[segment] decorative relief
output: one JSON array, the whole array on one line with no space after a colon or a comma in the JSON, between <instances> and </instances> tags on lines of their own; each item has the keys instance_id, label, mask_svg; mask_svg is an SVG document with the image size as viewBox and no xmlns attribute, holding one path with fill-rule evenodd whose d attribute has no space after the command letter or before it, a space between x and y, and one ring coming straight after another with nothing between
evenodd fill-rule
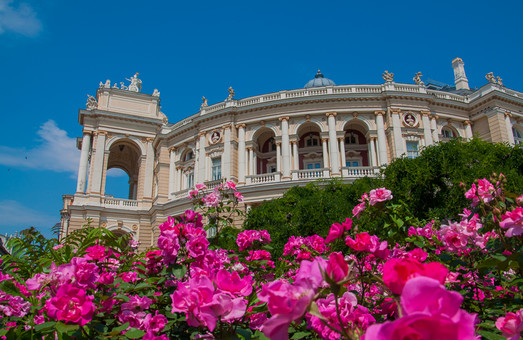
<instances>
[{"instance_id":1,"label":"decorative relief","mask_svg":"<svg viewBox=\"0 0 523 340\"><path fill-rule=\"evenodd\" d=\"M132 227L132 228L134 231L138 230L138 225L134 224Z\"/></svg>"},{"instance_id":2,"label":"decorative relief","mask_svg":"<svg viewBox=\"0 0 523 340\"><path fill-rule=\"evenodd\" d=\"M393 82L394 74L395 73L391 73L386 70L385 71L382 75L382 76L384 80L384 81L389 82Z\"/></svg>"},{"instance_id":3,"label":"decorative relief","mask_svg":"<svg viewBox=\"0 0 523 340\"><path fill-rule=\"evenodd\" d=\"M418 123L416 115L410 112L408 112L403 115L403 122L406 126L411 127L415 127Z\"/></svg>"},{"instance_id":4,"label":"decorative relief","mask_svg":"<svg viewBox=\"0 0 523 340\"><path fill-rule=\"evenodd\" d=\"M208 100L207 98L203 96L202 98L202 102L201 107L204 108L202 107L207 107L208 105Z\"/></svg>"},{"instance_id":5,"label":"decorative relief","mask_svg":"<svg viewBox=\"0 0 523 340\"><path fill-rule=\"evenodd\" d=\"M86 108L87 110L92 111L98 108L98 103L95 97L92 96L88 94L87 96L88 98L86 104Z\"/></svg>"},{"instance_id":6,"label":"decorative relief","mask_svg":"<svg viewBox=\"0 0 523 340\"><path fill-rule=\"evenodd\" d=\"M217 130L213 130L209 137L209 143L212 145L219 143L221 141L222 137L221 133Z\"/></svg>"},{"instance_id":7,"label":"decorative relief","mask_svg":"<svg viewBox=\"0 0 523 340\"><path fill-rule=\"evenodd\" d=\"M105 222L103 222L99 225L103 228L106 228L107 227L107 223Z\"/></svg>"},{"instance_id":8,"label":"decorative relief","mask_svg":"<svg viewBox=\"0 0 523 340\"><path fill-rule=\"evenodd\" d=\"M417 72L416 74L415 72L415 75L413 79L417 85L424 85L424 82L421 80L422 74L421 72Z\"/></svg>"}]
</instances>

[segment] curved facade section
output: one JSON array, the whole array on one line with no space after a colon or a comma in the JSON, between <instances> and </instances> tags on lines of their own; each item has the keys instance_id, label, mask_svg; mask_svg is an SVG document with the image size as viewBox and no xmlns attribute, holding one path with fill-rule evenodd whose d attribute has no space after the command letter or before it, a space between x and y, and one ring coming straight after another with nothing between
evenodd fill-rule
<instances>
[{"instance_id":1,"label":"curved facade section","mask_svg":"<svg viewBox=\"0 0 523 340\"><path fill-rule=\"evenodd\" d=\"M206 99L198 112L177 123L169 123L165 114L160 111L159 91L151 95L101 85L96 94L96 102L88 102L88 109L79 111L79 121L83 128L83 135L77 146L82 150L77 189L75 196L64 196L64 208L62 212L62 229L64 233L82 226L87 218L91 218L96 226L119 226L121 230L132 230L144 248L155 243L155 228L171 215L178 215L191 206L186 194L195 184L204 182L211 188L226 179L236 182L240 191L244 194L246 207L258 204L264 200L280 196L288 188L321 178L337 177L348 182L360 177L376 175L378 167L398 157L416 157L422 147L457 137L470 138L474 135L492 142L522 143L523 94L509 89L498 83L489 82L477 90L442 91L425 84L396 84L388 73L384 83L376 85L332 85L277 92L236 100L232 88L226 101L207 106ZM129 197L116 197L106 195L107 170L113 167L122 168L129 176Z\"/></svg>"}]
</instances>

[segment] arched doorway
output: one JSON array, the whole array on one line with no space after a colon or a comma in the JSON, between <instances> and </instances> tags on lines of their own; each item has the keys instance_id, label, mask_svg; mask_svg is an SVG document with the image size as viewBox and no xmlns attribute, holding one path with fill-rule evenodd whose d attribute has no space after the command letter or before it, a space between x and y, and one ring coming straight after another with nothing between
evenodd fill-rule
<instances>
[{"instance_id":1,"label":"arched doorway","mask_svg":"<svg viewBox=\"0 0 523 340\"><path fill-rule=\"evenodd\" d=\"M126 173L129 179L128 182L127 199L137 199L137 193L139 173L141 158L141 153L139 147L132 141L128 139L122 139L116 141L110 146L108 159L107 163L106 174L104 189L104 194L107 193L105 189L110 181L111 181L115 178L109 176L109 170L116 168L121 170Z\"/></svg>"},{"instance_id":2,"label":"arched doorway","mask_svg":"<svg viewBox=\"0 0 523 340\"><path fill-rule=\"evenodd\" d=\"M257 146L256 155L256 174L263 174L274 173L278 171L277 164L277 147L275 138L275 134L272 129L267 128L263 128L256 132L254 141L255 141Z\"/></svg>"}]
</instances>

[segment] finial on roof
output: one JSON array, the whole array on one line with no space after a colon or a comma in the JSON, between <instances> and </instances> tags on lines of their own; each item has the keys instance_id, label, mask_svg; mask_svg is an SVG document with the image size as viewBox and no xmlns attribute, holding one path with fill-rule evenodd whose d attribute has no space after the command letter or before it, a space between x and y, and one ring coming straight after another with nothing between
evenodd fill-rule
<instances>
[{"instance_id":1,"label":"finial on roof","mask_svg":"<svg viewBox=\"0 0 523 340\"><path fill-rule=\"evenodd\" d=\"M320 70L321 69L318 69L317 74L316 73L315 78L322 78L324 77Z\"/></svg>"}]
</instances>

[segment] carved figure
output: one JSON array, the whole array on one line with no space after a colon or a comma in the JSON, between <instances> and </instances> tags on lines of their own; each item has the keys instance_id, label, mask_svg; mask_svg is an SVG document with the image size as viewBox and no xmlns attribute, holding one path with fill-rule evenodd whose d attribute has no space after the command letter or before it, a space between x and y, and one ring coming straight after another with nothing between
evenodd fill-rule
<instances>
[{"instance_id":1,"label":"carved figure","mask_svg":"<svg viewBox=\"0 0 523 340\"><path fill-rule=\"evenodd\" d=\"M421 72L417 72L414 77L413 79L417 85L424 85L424 82L421 80L422 74Z\"/></svg>"},{"instance_id":2,"label":"carved figure","mask_svg":"<svg viewBox=\"0 0 523 340\"><path fill-rule=\"evenodd\" d=\"M226 100L227 101L228 101L232 100L235 95L234 89L231 87L230 86L228 90L229 94Z\"/></svg>"},{"instance_id":3,"label":"carved figure","mask_svg":"<svg viewBox=\"0 0 523 340\"><path fill-rule=\"evenodd\" d=\"M110 88L111 86L111 84L109 83L111 83L109 79L107 79L104 86L106 88Z\"/></svg>"},{"instance_id":4,"label":"carved figure","mask_svg":"<svg viewBox=\"0 0 523 340\"><path fill-rule=\"evenodd\" d=\"M203 96L202 98L202 102L201 107L206 107L208 106L207 101L208 103L208 99Z\"/></svg>"},{"instance_id":5,"label":"carved figure","mask_svg":"<svg viewBox=\"0 0 523 340\"><path fill-rule=\"evenodd\" d=\"M114 83L114 84L112 88L118 88L117 83Z\"/></svg>"},{"instance_id":6,"label":"carved figure","mask_svg":"<svg viewBox=\"0 0 523 340\"><path fill-rule=\"evenodd\" d=\"M104 83L100 81L99 86L99 88L103 88L104 87Z\"/></svg>"},{"instance_id":7,"label":"carved figure","mask_svg":"<svg viewBox=\"0 0 523 340\"><path fill-rule=\"evenodd\" d=\"M218 143L221 137L219 132L215 131L214 131L211 136L211 142L214 144Z\"/></svg>"},{"instance_id":8,"label":"carved figure","mask_svg":"<svg viewBox=\"0 0 523 340\"><path fill-rule=\"evenodd\" d=\"M124 85L124 82L120 82L120 89L125 90L129 89L127 87L127 86Z\"/></svg>"},{"instance_id":9,"label":"carved figure","mask_svg":"<svg viewBox=\"0 0 523 340\"><path fill-rule=\"evenodd\" d=\"M142 81L137 77L139 73L134 73L136 74L129 79L126 78L126 80L130 81L131 83L128 88L129 91L138 92L140 92L142 85Z\"/></svg>"},{"instance_id":10,"label":"carved figure","mask_svg":"<svg viewBox=\"0 0 523 340\"><path fill-rule=\"evenodd\" d=\"M393 81L394 73L391 73L386 70L385 71L382 75L383 79L387 82L391 82Z\"/></svg>"},{"instance_id":11,"label":"carved figure","mask_svg":"<svg viewBox=\"0 0 523 340\"><path fill-rule=\"evenodd\" d=\"M503 79L498 76L497 77L497 81L498 85L503 86L502 80Z\"/></svg>"},{"instance_id":12,"label":"carved figure","mask_svg":"<svg viewBox=\"0 0 523 340\"><path fill-rule=\"evenodd\" d=\"M490 73L487 73L485 77L488 81L492 83L496 83L496 80L494 74L493 76L493 72L488 72Z\"/></svg>"},{"instance_id":13,"label":"carved figure","mask_svg":"<svg viewBox=\"0 0 523 340\"><path fill-rule=\"evenodd\" d=\"M97 109L97 105L98 105L96 98L90 95L87 95L88 98L86 104L86 109L91 111Z\"/></svg>"},{"instance_id":14,"label":"carved figure","mask_svg":"<svg viewBox=\"0 0 523 340\"><path fill-rule=\"evenodd\" d=\"M157 90L159 89L154 89L152 96L159 97L160 95L160 91Z\"/></svg>"}]
</instances>

